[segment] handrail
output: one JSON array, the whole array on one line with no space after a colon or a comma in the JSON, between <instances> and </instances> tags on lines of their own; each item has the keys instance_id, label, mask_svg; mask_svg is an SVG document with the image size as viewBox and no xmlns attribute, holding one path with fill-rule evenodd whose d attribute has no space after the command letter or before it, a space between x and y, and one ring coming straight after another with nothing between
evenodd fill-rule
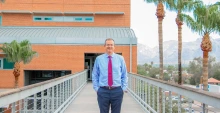
<instances>
[{"instance_id":1,"label":"handrail","mask_svg":"<svg viewBox=\"0 0 220 113\"><path fill-rule=\"evenodd\" d=\"M32 104L34 105L33 109L41 109L44 107L44 109L53 111L53 112L61 106L65 106L66 105L62 105L67 99L68 101L75 96L86 83L87 79L87 70L85 70L80 72L64 76L50 80L39 83L38 83L20 88L10 90L3 92L0 93L0 108L4 106L11 105L11 110L13 109L18 111L22 110L31 110L30 106L26 105L30 102L30 100L34 98L34 100ZM18 108L13 108L13 103L22 108L16 109ZM45 105L40 108L37 102L39 103L40 100L41 105ZM56 106L51 105L51 103L55 104ZM34 107L38 107L38 108L34 108Z\"/></svg>"},{"instance_id":2,"label":"handrail","mask_svg":"<svg viewBox=\"0 0 220 113\"><path fill-rule=\"evenodd\" d=\"M189 102L188 103L187 107L184 108L192 107L192 101L196 101L207 104L215 108L220 109L220 95L200 89L193 88L165 81L160 80L137 74L132 73L128 73L129 79L129 83L128 87L129 91L132 95L146 111L157 112L159 112L159 107L159 103L163 103L163 109L161 110L165 110L165 103L171 104L171 105L168 106L172 106L172 102L173 94L174 93L180 97L178 100L178 112L181 112L182 107L180 106L184 103L181 103L181 98L187 98ZM159 102L159 89L161 88L162 90L162 102ZM169 96L165 96L165 92L167 92ZM172 111L172 107L169 107L170 111ZM154 108L157 106L158 108Z\"/></svg>"}]
</instances>

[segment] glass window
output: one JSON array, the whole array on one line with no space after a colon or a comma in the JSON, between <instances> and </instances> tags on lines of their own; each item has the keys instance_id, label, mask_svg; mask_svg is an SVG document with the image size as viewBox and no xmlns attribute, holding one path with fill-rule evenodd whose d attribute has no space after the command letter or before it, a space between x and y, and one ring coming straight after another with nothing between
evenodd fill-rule
<instances>
[{"instance_id":1,"label":"glass window","mask_svg":"<svg viewBox=\"0 0 220 113\"><path fill-rule=\"evenodd\" d=\"M42 22L94 22L94 17L92 16L34 16L33 19L33 21Z\"/></svg>"},{"instance_id":2,"label":"glass window","mask_svg":"<svg viewBox=\"0 0 220 113\"><path fill-rule=\"evenodd\" d=\"M94 19L92 18L85 18L86 21L92 21Z\"/></svg>"},{"instance_id":3,"label":"glass window","mask_svg":"<svg viewBox=\"0 0 220 113\"><path fill-rule=\"evenodd\" d=\"M43 19L39 17L35 17L34 20L39 21Z\"/></svg>"},{"instance_id":4,"label":"glass window","mask_svg":"<svg viewBox=\"0 0 220 113\"><path fill-rule=\"evenodd\" d=\"M82 21L82 18L75 18L76 21Z\"/></svg>"},{"instance_id":5,"label":"glass window","mask_svg":"<svg viewBox=\"0 0 220 113\"><path fill-rule=\"evenodd\" d=\"M3 60L4 59L0 58L0 69L3 69Z\"/></svg>"},{"instance_id":6,"label":"glass window","mask_svg":"<svg viewBox=\"0 0 220 113\"><path fill-rule=\"evenodd\" d=\"M3 108L0 108L0 113L4 113L3 110Z\"/></svg>"},{"instance_id":7,"label":"glass window","mask_svg":"<svg viewBox=\"0 0 220 113\"><path fill-rule=\"evenodd\" d=\"M47 17L45 18L43 19L47 21L52 21L52 18L51 17Z\"/></svg>"},{"instance_id":8,"label":"glass window","mask_svg":"<svg viewBox=\"0 0 220 113\"><path fill-rule=\"evenodd\" d=\"M3 62L3 69L13 69L14 67L14 63L12 62L8 62L4 57Z\"/></svg>"}]
</instances>

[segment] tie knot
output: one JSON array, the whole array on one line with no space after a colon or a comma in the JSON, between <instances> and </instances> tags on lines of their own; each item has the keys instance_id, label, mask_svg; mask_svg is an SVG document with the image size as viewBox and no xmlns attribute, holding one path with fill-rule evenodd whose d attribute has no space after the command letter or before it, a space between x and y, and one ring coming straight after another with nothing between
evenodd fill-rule
<instances>
[{"instance_id":1,"label":"tie knot","mask_svg":"<svg viewBox=\"0 0 220 113\"><path fill-rule=\"evenodd\" d=\"M112 58L112 56L108 56L108 58Z\"/></svg>"}]
</instances>

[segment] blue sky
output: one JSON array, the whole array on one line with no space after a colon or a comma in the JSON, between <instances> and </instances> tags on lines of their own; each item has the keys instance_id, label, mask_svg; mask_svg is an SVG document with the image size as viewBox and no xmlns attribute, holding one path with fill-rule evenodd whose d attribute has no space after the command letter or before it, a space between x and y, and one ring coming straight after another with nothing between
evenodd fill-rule
<instances>
[{"instance_id":1,"label":"blue sky","mask_svg":"<svg viewBox=\"0 0 220 113\"><path fill-rule=\"evenodd\" d=\"M145 3L144 0L131 0L131 27L135 32L136 35L138 39L138 43L140 43L146 45L150 47L154 47L158 45L158 28L157 18L155 14L156 12L156 7L154 4L150 3ZM165 17L163 21L163 41L174 40L178 40L177 33L177 26L175 22L176 14L175 12L171 12L167 10L166 9ZM183 42L194 41L198 38L202 38L201 36L196 33L193 33L184 23L183 28L183 34L182 32L183 37L182 38ZM204 3L209 4L217 2L219 0L203 0ZM220 38L220 36L216 34L211 34L211 37L214 38Z\"/></svg>"}]
</instances>

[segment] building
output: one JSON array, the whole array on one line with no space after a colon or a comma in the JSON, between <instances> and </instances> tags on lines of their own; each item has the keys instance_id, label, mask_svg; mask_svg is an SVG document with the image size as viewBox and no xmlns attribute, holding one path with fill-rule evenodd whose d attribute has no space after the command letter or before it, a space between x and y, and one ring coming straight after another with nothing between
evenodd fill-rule
<instances>
[{"instance_id":1,"label":"building","mask_svg":"<svg viewBox=\"0 0 220 113\"><path fill-rule=\"evenodd\" d=\"M208 84L212 84L216 85L220 84L220 81L216 79L212 78L209 78L208 80Z\"/></svg>"},{"instance_id":2,"label":"building","mask_svg":"<svg viewBox=\"0 0 220 113\"><path fill-rule=\"evenodd\" d=\"M88 80L91 80L91 72L96 56L105 52L103 46L106 38L112 38L115 40L116 48L116 53L123 55L125 59L128 71L135 73L137 72L137 39L132 29L130 29L130 0L85 0L6 0L5 3L0 3L0 46L5 42L9 43L14 40L20 41L27 39L31 42L33 50L38 51L39 57L33 59L31 63L26 65L21 64L21 75L19 78L19 87L43 81L68 74L78 72L88 68ZM14 86L13 63L8 62L4 59L5 54L1 52L0 55L0 88L11 88Z\"/></svg>"}]
</instances>

